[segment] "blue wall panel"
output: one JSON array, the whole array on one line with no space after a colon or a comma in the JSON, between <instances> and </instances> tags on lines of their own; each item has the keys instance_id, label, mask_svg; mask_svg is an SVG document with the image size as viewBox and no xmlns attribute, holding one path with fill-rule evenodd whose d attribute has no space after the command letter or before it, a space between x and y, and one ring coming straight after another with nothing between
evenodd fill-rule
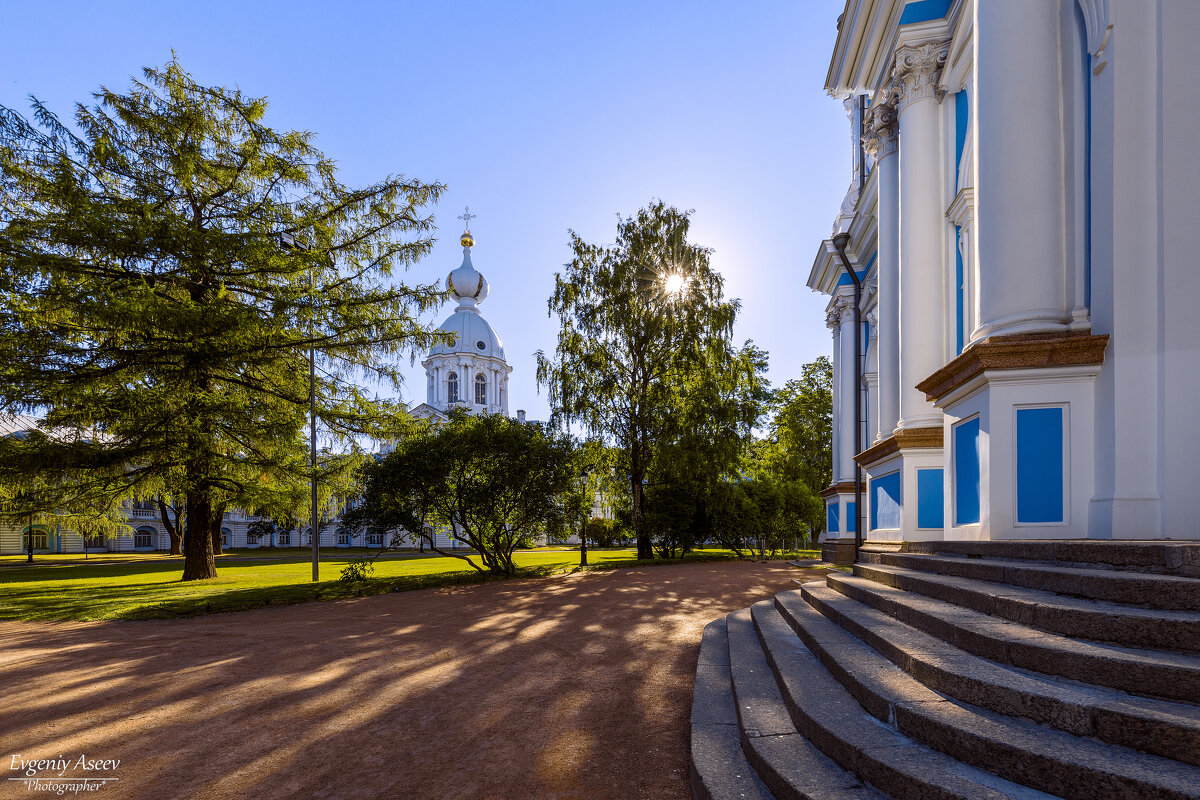
<instances>
[{"instance_id":1,"label":"blue wall panel","mask_svg":"<svg viewBox=\"0 0 1200 800\"><path fill-rule=\"evenodd\" d=\"M857 532L856 505L854 502L847 502L846 523L846 532L853 533Z\"/></svg>"},{"instance_id":2,"label":"blue wall panel","mask_svg":"<svg viewBox=\"0 0 1200 800\"><path fill-rule=\"evenodd\" d=\"M917 469L918 515L917 528L944 528L944 486L943 469Z\"/></svg>"},{"instance_id":3,"label":"blue wall panel","mask_svg":"<svg viewBox=\"0 0 1200 800\"><path fill-rule=\"evenodd\" d=\"M1017 409L1016 416L1017 461L1017 522L1063 522L1064 491L1063 408Z\"/></svg>"},{"instance_id":4,"label":"blue wall panel","mask_svg":"<svg viewBox=\"0 0 1200 800\"><path fill-rule=\"evenodd\" d=\"M838 506L836 501L827 505L827 531L833 533L839 532L839 525Z\"/></svg>"},{"instance_id":5,"label":"blue wall panel","mask_svg":"<svg viewBox=\"0 0 1200 800\"><path fill-rule=\"evenodd\" d=\"M898 472L870 480L870 529L892 529L899 528L901 523L902 498L901 487L901 476Z\"/></svg>"},{"instance_id":6,"label":"blue wall panel","mask_svg":"<svg viewBox=\"0 0 1200 800\"><path fill-rule=\"evenodd\" d=\"M980 522L980 457L979 442L980 432L979 417L955 425L953 439L955 525L976 523Z\"/></svg>"}]
</instances>

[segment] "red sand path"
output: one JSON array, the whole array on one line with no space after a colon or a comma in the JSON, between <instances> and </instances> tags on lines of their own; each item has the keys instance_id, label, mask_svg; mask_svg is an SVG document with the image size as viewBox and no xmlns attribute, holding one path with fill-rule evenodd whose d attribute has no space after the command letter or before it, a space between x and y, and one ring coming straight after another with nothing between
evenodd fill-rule
<instances>
[{"instance_id":1,"label":"red sand path","mask_svg":"<svg viewBox=\"0 0 1200 800\"><path fill-rule=\"evenodd\" d=\"M86 796L105 798L496 798L503 800L567 798L688 798L687 765L688 714L702 626L719 615L796 586L790 579L808 574L782 565L740 562L644 568L430 590L171 621L99 623L0 623L0 756L5 777L12 777L10 756L120 759L116 781ZM0 797L50 797L4 779Z\"/></svg>"}]
</instances>

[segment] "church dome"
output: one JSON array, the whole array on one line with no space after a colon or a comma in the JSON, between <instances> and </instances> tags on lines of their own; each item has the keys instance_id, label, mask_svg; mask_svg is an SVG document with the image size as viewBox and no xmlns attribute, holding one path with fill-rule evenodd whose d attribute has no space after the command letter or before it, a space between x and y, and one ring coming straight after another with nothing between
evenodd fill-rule
<instances>
[{"instance_id":1,"label":"church dome","mask_svg":"<svg viewBox=\"0 0 1200 800\"><path fill-rule=\"evenodd\" d=\"M444 321L438 329L455 335L453 344L437 344L430 350L429 355L466 354L483 357L491 357L504 360L505 356L502 342L490 325L474 308L460 308Z\"/></svg>"}]
</instances>

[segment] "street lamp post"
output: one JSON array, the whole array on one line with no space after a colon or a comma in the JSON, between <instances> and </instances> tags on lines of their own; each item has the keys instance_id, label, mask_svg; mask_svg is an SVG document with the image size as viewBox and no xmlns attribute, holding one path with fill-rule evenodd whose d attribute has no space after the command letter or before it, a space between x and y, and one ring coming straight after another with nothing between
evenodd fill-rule
<instances>
[{"instance_id":1,"label":"street lamp post","mask_svg":"<svg viewBox=\"0 0 1200 800\"><path fill-rule=\"evenodd\" d=\"M310 529L310 538L312 549L312 580L316 583L319 579L319 530L316 457L317 453L316 442L315 375L315 343L310 341L309 356L310 378L309 408L310 434L310 478L312 519ZM283 248L289 250L293 249L307 251L309 247L298 241L292 234L285 233L280 235L280 243ZM313 326L313 308L315 301L311 267L309 272L310 284L310 302L309 335L311 341Z\"/></svg>"}]
</instances>

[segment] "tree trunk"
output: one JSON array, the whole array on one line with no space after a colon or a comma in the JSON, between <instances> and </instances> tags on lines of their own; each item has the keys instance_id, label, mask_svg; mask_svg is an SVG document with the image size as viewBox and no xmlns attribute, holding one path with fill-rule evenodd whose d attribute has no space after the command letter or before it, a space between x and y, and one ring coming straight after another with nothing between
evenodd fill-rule
<instances>
[{"instance_id":1,"label":"tree trunk","mask_svg":"<svg viewBox=\"0 0 1200 800\"><path fill-rule=\"evenodd\" d=\"M169 537L170 543L170 555L182 555L182 537L180 536L178 524L179 520L179 514L176 510L174 522L172 522L167 505L161 498L157 498L157 503L159 508L161 520Z\"/></svg>"},{"instance_id":2,"label":"tree trunk","mask_svg":"<svg viewBox=\"0 0 1200 800\"><path fill-rule=\"evenodd\" d=\"M183 581L206 579L217 577L212 546L211 519L211 497L205 489L194 489L187 492L185 520L185 555Z\"/></svg>"},{"instance_id":3,"label":"tree trunk","mask_svg":"<svg viewBox=\"0 0 1200 800\"><path fill-rule=\"evenodd\" d=\"M633 501L633 519L637 545L637 559L642 560L652 560L654 556L653 546L648 532L644 529L643 514L643 498L642 471L636 468L631 478Z\"/></svg>"}]
</instances>

